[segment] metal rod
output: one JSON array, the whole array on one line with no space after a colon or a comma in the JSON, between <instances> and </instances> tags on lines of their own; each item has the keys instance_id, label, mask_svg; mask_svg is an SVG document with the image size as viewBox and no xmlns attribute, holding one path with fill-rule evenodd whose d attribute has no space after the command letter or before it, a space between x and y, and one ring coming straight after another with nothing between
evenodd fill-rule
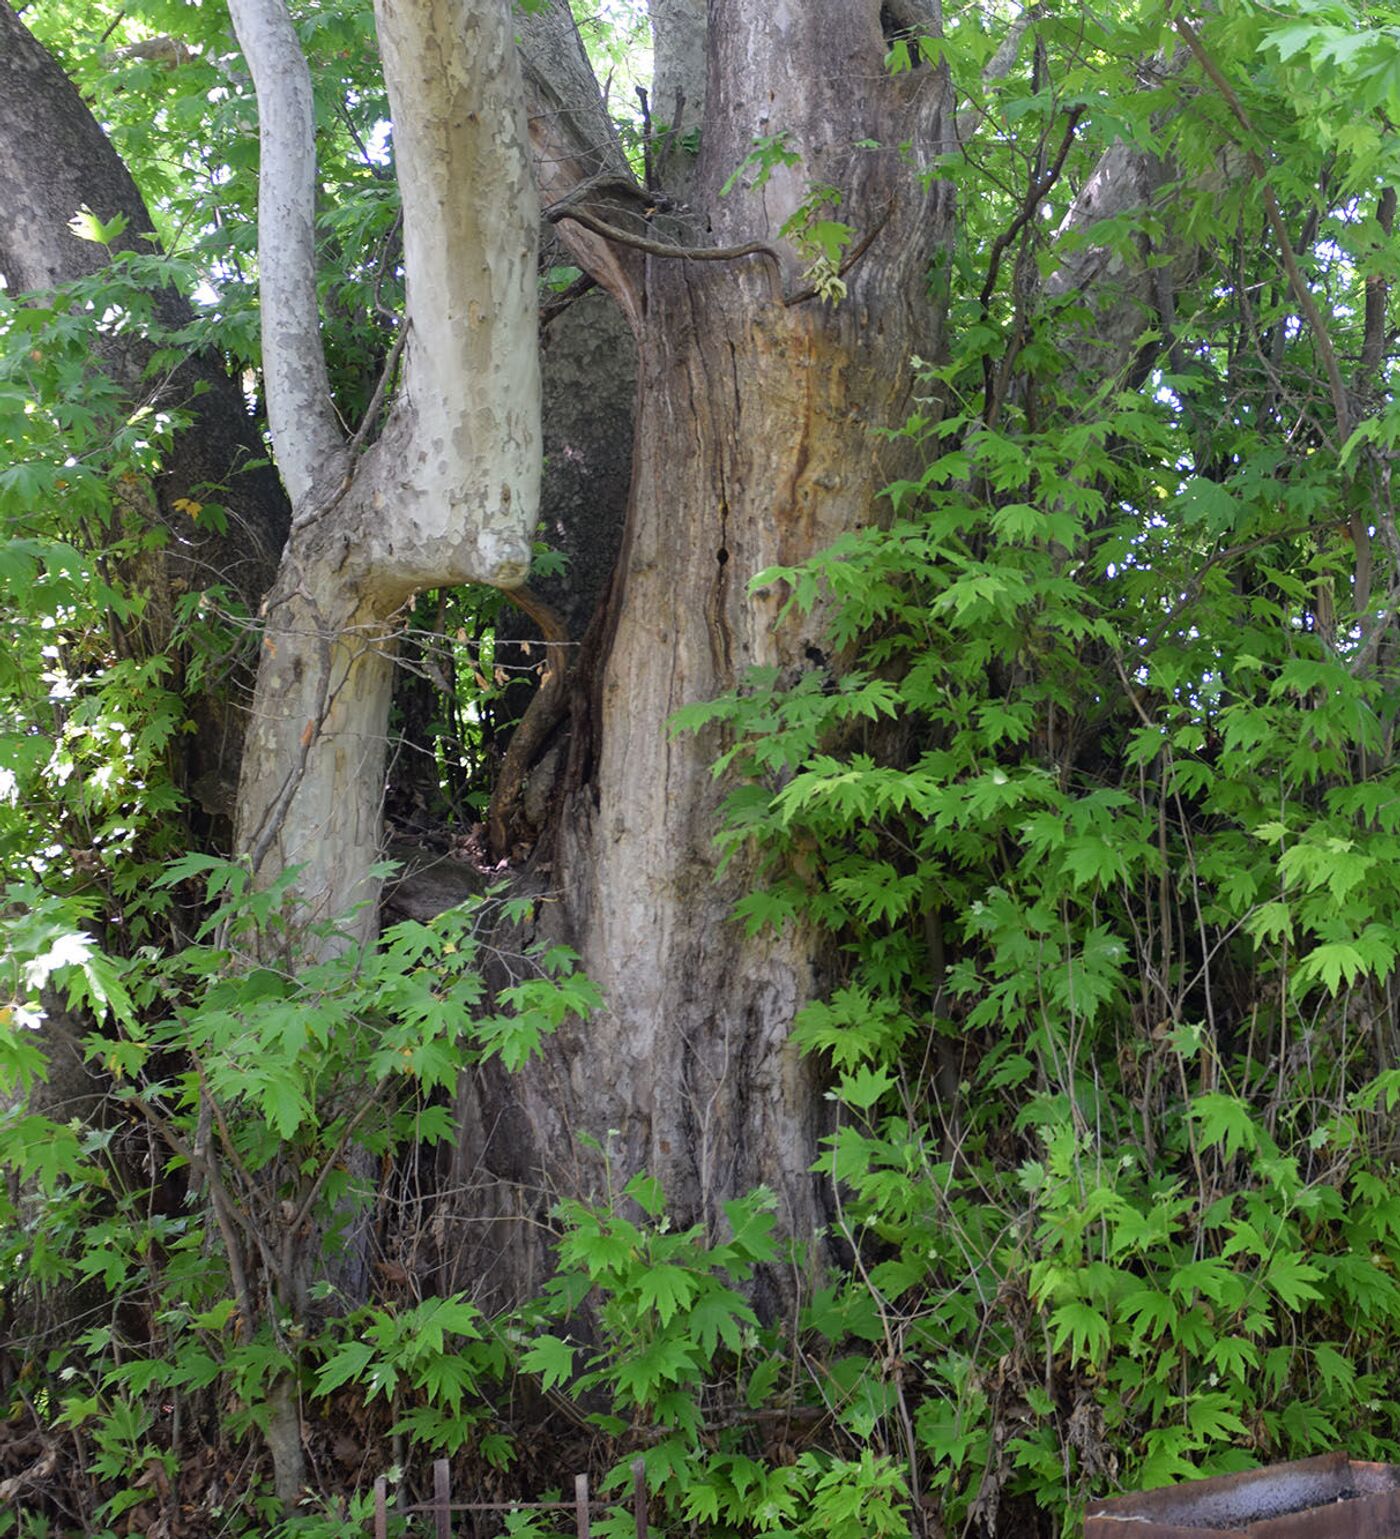
<instances>
[{"instance_id":1,"label":"metal rod","mask_svg":"<svg viewBox=\"0 0 1400 1539\"><path fill-rule=\"evenodd\" d=\"M577 1501L528 1501L520 1499L502 1502L448 1503L451 1512L496 1512L558 1510L577 1511ZM403 1507L396 1506L396 1510L406 1513L431 1513L437 1510L439 1503L432 1501ZM590 1498L588 1504L589 1510L608 1510L618 1505L617 1501L611 1498Z\"/></svg>"},{"instance_id":2,"label":"metal rod","mask_svg":"<svg viewBox=\"0 0 1400 1539\"><path fill-rule=\"evenodd\" d=\"M635 1530L635 1539L648 1539L647 1492L645 1478L645 1461L641 1457L632 1462L631 1468L633 1477L633 1510Z\"/></svg>"},{"instance_id":3,"label":"metal rod","mask_svg":"<svg viewBox=\"0 0 1400 1539\"><path fill-rule=\"evenodd\" d=\"M590 1539L589 1514L588 1477L586 1473L575 1477L575 1503L577 1515L577 1531L578 1539Z\"/></svg>"},{"instance_id":4,"label":"metal rod","mask_svg":"<svg viewBox=\"0 0 1400 1539\"><path fill-rule=\"evenodd\" d=\"M451 1499L449 1463L445 1458L434 1461L434 1501L435 1527L437 1539L451 1539L451 1522L450 1511Z\"/></svg>"}]
</instances>

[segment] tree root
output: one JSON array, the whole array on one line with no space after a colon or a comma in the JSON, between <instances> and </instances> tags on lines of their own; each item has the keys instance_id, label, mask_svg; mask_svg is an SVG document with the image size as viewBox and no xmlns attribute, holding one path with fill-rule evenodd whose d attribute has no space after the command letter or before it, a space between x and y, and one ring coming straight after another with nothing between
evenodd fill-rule
<instances>
[{"instance_id":1,"label":"tree root","mask_svg":"<svg viewBox=\"0 0 1400 1539\"><path fill-rule=\"evenodd\" d=\"M534 621L544 638L546 653L545 668L541 684L511 738L488 808L487 829L491 854L501 860L510 854L512 826L531 764L550 733L568 711L569 635L559 615L527 588L506 590L506 597Z\"/></svg>"}]
</instances>

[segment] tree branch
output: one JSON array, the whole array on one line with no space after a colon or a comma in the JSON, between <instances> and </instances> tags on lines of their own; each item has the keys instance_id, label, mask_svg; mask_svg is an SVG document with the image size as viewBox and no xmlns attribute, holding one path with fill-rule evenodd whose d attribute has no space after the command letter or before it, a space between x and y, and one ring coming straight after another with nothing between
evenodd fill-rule
<instances>
[{"instance_id":1,"label":"tree branch","mask_svg":"<svg viewBox=\"0 0 1400 1539\"><path fill-rule=\"evenodd\" d=\"M1387 316L1390 285L1383 275L1372 273L1365 279L1365 315L1364 338L1356 380L1357 388L1363 391L1373 390L1376 385L1375 377L1384 358L1387 336ZM1392 235L1397 205L1397 194L1394 186L1386 186L1381 193L1377 210L1377 221L1388 242Z\"/></svg>"},{"instance_id":2,"label":"tree branch","mask_svg":"<svg viewBox=\"0 0 1400 1539\"><path fill-rule=\"evenodd\" d=\"M315 167L313 102L309 70L283 0L231 0L230 11L238 40L250 68L258 100L260 129L259 252L262 350L269 419L278 468L293 504L298 506L343 454L343 441L333 408L319 328L314 227Z\"/></svg>"},{"instance_id":3,"label":"tree branch","mask_svg":"<svg viewBox=\"0 0 1400 1539\"><path fill-rule=\"evenodd\" d=\"M631 172L580 39L568 0L552 0L541 9L516 17L535 174L542 204L558 206L566 200L577 202L585 185L623 184L643 196ZM642 312L639 260L576 223L559 230L575 261L616 299L634 330L640 329Z\"/></svg>"},{"instance_id":4,"label":"tree branch","mask_svg":"<svg viewBox=\"0 0 1400 1539\"><path fill-rule=\"evenodd\" d=\"M658 257L703 261L730 261L753 255L764 256L774 264L776 286L781 284L781 260L775 248L766 242L753 242L727 247L684 247L632 234L602 220L581 208L566 206L558 211L546 210L546 216L551 222L572 221L612 242Z\"/></svg>"},{"instance_id":5,"label":"tree branch","mask_svg":"<svg viewBox=\"0 0 1400 1539\"><path fill-rule=\"evenodd\" d=\"M1350 435L1350 405L1334 347L1321 314L1301 272L1276 198L1268 183L1266 165L1254 147L1257 137L1244 107L1194 29L1184 18L1176 18L1173 24L1210 80L1216 87L1243 131L1242 144L1254 174L1258 177L1267 218L1278 244L1292 293L1311 330L1326 376L1335 418L1339 450ZM1364 615L1370 604L1372 576L1372 554L1369 524L1359 509L1349 514L1349 529L1355 554L1353 602L1356 613Z\"/></svg>"},{"instance_id":6,"label":"tree branch","mask_svg":"<svg viewBox=\"0 0 1400 1539\"><path fill-rule=\"evenodd\" d=\"M1256 138L1253 126L1235 92L1205 48L1194 28L1184 18L1176 18L1174 24L1203 70L1219 92L1244 132L1242 144L1252 170L1259 181L1268 221L1277 241L1294 298L1312 330L1327 379L1341 444L1350 434L1350 410L1335 351L1314 299L1298 267L1296 256L1276 199L1267 181L1267 166L1253 146Z\"/></svg>"},{"instance_id":7,"label":"tree branch","mask_svg":"<svg viewBox=\"0 0 1400 1539\"><path fill-rule=\"evenodd\" d=\"M1057 181L1074 140L1077 124L1086 108L1081 104L1071 109L1068 115L1062 141L1054 161L1044 173L1034 180L1010 226L996 237L989 257L987 274L979 298L984 319L987 314L1004 254L1021 230L1035 214L1041 202Z\"/></svg>"},{"instance_id":8,"label":"tree branch","mask_svg":"<svg viewBox=\"0 0 1400 1539\"><path fill-rule=\"evenodd\" d=\"M444 539L465 522L479 544L477 579L511 585L528 571L530 535L537 517L541 458L537 269L539 213L511 6L506 0L376 0L375 15L393 126L394 159L401 193L408 335L404 385L399 398L413 427L425 497L442 508Z\"/></svg>"}]
</instances>

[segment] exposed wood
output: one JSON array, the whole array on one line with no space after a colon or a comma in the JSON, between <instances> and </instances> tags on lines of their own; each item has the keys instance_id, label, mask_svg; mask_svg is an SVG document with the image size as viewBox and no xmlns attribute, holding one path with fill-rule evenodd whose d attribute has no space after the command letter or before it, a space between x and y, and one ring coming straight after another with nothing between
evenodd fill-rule
<instances>
[{"instance_id":1,"label":"exposed wood","mask_svg":"<svg viewBox=\"0 0 1400 1539\"><path fill-rule=\"evenodd\" d=\"M434 1522L437 1539L451 1539L451 1521L449 1508L451 1499L449 1462L445 1459L439 1459L434 1462L433 1470L434 1478Z\"/></svg>"},{"instance_id":2,"label":"exposed wood","mask_svg":"<svg viewBox=\"0 0 1400 1539\"><path fill-rule=\"evenodd\" d=\"M575 1502L577 1539L590 1539L589 1502L588 1492L589 1483L587 1474L580 1474L575 1477Z\"/></svg>"}]
</instances>

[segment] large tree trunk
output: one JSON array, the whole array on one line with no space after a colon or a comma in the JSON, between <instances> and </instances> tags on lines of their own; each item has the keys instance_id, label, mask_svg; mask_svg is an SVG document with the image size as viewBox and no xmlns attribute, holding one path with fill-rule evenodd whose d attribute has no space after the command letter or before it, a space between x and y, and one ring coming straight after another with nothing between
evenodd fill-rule
<instances>
[{"instance_id":1,"label":"large tree trunk","mask_svg":"<svg viewBox=\"0 0 1400 1539\"><path fill-rule=\"evenodd\" d=\"M776 1192L785 1229L809 1239L827 1219L812 1167L825 1103L789 1038L794 1015L822 984L815 937L798 927L748 940L730 915L755 874L741 859L715 881L718 789L709 770L722 745L715 731L670 738L666 723L676 708L735 689L754 665L800 672L821 635L820 619L774 627L782 592L749 597L748 579L770 564L800 562L845 532L881 518L880 490L903 471L908 445L884 442L878 432L905 421L914 356L938 356L940 322L921 281L932 253L951 233L951 202L938 182L926 190L894 146L912 140L919 155L939 152L949 104L944 79L927 69L897 80L884 73L878 4L810 3L785 22L756 0L711 5L709 93L698 185L697 244L769 241L777 251L722 263L647 256L637 293L623 296L625 311L640 318L637 446L627 532L612 598L611 644L598 698L599 753L593 780L563 810L556 867L566 905L542 910L575 946L604 997L606 1012L558 1034L543 1062L508 1080L485 1073L463 1098L462 1177L499 1181L493 1214L535 1218L553 1195L602 1190L600 1164L575 1143L579 1132L610 1140L617 1181L645 1168L662 1180L678 1221L715 1220L722 1201L762 1183ZM846 277L850 294L838 305L784 301L806 287L799 258L778 231L815 181L837 185L845 196L838 216L874 240ZM473 1253L471 1268L507 1290L531 1286L542 1258L529 1223L490 1229L497 1243ZM755 136L782 126L803 164L777 167L761 185L718 195ZM857 94L839 84L853 70L864 84Z\"/></svg>"}]
</instances>

